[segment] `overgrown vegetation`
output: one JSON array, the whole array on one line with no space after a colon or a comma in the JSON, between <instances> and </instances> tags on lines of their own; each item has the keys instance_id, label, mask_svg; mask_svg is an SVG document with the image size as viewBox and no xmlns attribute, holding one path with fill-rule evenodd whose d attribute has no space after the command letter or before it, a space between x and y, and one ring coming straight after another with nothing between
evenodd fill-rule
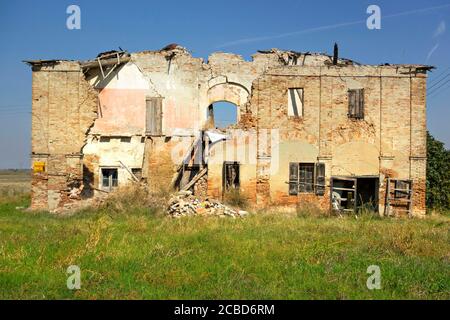
<instances>
[{"instance_id":1,"label":"overgrown vegetation","mask_svg":"<svg viewBox=\"0 0 450 320\"><path fill-rule=\"evenodd\" d=\"M427 207L434 209L450 209L450 150L446 150L443 143L437 140L427 131L427 180L426 185L427 189L426 194Z\"/></svg>"},{"instance_id":2,"label":"overgrown vegetation","mask_svg":"<svg viewBox=\"0 0 450 320\"><path fill-rule=\"evenodd\" d=\"M168 199L171 193L163 189L153 193L148 191L148 189L141 185L137 184L129 184L131 185L124 186L117 189L111 194L106 199L97 209L100 211L115 215L120 214L133 213L137 214L142 213L147 213L151 215L160 214L166 209Z\"/></svg>"},{"instance_id":3,"label":"overgrown vegetation","mask_svg":"<svg viewBox=\"0 0 450 320\"><path fill-rule=\"evenodd\" d=\"M170 193L164 190L153 194L135 185L119 189L98 207L85 209L75 215L58 216L43 212L33 213L22 210L29 205L29 191L9 188L0 189L0 299L343 299L450 299L450 243L448 239L450 215L431 215L424 219L385 219L377 217L368 209L360 210L357 215L338 217L322 211L313 205L299 206L291 213L267 210L239 219L195 216L172 220L163 214ZM448 208L448 197L442 197L443 190L448 190L448 177L442 171L442 164L445 160L441 144L432 142L428 150L433 170L429 170L429 183L439 183L428 198L434 208ZM67 268L71 265L78 265L81 270L81 290L67 290ZM366 286L369 265L378 265L381 270L381 290L369 290ZM228 204L243 208L249 205L247 197L240 192L229 192L225 197Z\"/></svg>"},{"instance_id":4,"label":"overgrown vegetation","mask_svg":"<svg viewBox=\"0 0 450 320\"><path fill-rule=\"evenodd\" d=\"M192 217L173 219L156 214L157 210L148 210L145 195L122 192L96 210L90 209L73 216L58 216L45 213L32 213L15 209L27 205L28 198L13 198L0 202L0 299L116 299L120 298L131 299L304 299L411 299L450 299L450 244L448 240L450 218L440 215L422 219L373 219L368 216L338 218L323 216L319 219L306 214L289 214L283 213L251 215L243 219ZM374 264L381 267L382 290L367 290L367 267ZM81 289L73 291L66 288L67 268L71 265L78 265L81 270Z\"/></svg>"},{"instance_id":5,"label":"overgrown vegetation","mask_svg":"<svg viewBox=\"0 0 450 320\"><path fill-rule=\"evenodd\" d=\"M249 202L248 198L245 193L244 193L238 189L231 189L224 193L224 202L229 205L235 207L243 209L247 209L249 206Z\"/></svg>"}]
</instances>

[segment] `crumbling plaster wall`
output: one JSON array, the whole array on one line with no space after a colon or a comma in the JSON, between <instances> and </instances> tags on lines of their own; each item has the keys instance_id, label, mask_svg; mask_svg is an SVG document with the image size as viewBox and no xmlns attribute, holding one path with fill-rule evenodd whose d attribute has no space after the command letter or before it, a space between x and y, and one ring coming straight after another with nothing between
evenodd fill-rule
<instances>
[{"instance_id":1,"label":"crumbling plaster wall","mask_svg":"<svg viewBox=\"0 0 450 320\"><path fill-rule=\"evenodd\" d=\"M258 79L251 105L257 105L258 128L278 129L280 138L279 171L270 175L257 173L260 189L268 193L273 204L280 204L300 202L307 200L320 203L325 209L329 207L329 187L323 197L304 194L297 196L288 196L288 162L324 162L326 166L326 183L328 187L331 176L359 176L367 175L380 177L380 206L384 204L384 183L386 175L396 178L413 180L415 191L414 213L420 215L425 212L424 191L426 153L425 146L426 127L425 120L425 75L421 73L412 73L410 69L387 66L307 67L274 68ZM365 113L364 120L348 119L348 88L365 88ZM287 117L287 88L304 88L304 117L299 119ZM267 166L270 161L266 158L262 167Z\"/></svg>"},{"instance_id":2,"label":"crumbling plaster wall","mask_svg":"<svg viewBox=\"0 0 450 320\"><path fill-rule=\"evenodd\" d=\"M330 57L322 55L300 55L274 50L255 54L252 61L245 61L241 56L225 53L213 53L206 64L202 59L192 57L184 48L178 47L173 50L148 51L131 54L131 61L107 72L106 79L98 71L86 80L78 62L60 62L33 69L33 161L45 161L46 172L33 174L32 207L51 210L62 206L69 200L67 195L72 185L78 183L82 176L81 162L82 154L85 176L91 176L89 183L98 188L100 167L119 167L119 182L130 178L127 172L117 164L120 159L128 168L141 167L152 189L171 183L179 163L174 154L188 149L206 123L207 107L216 101L228 101L237 105L239 122L234 129L253 129L257 142L256 156L248 160L241 168L241 188L258 206L314 202L327 209L329 205L329 188L322 197L312 194L288 195L288 162L324 162L326 166L326 183L328 187L331 176L350 175L380 176L380 206L383 205L385 176L414 180L414 212L421 215L425 211L426 130L425 107L426 74L411 72L411 68L394 66L357 66L340 59L339 66L332 66ZM218 144L212 149L207 180L203 179L201 184L208 187L208 195L220 198L222 192L222 161L240 161L234 153L226 152L224 157L220 150L232 150L238 146L252 149L251 138L237 143L233 136L230 141ZM147 97L163 97L163 136L145 137L145 106ZM348 89L365 88L365 120L348 120ZM304 115L300 118L287 117L287 88L304 88Z\"/></svg>"},{"instance_id":3,"label":"crumbling plaster wall","mask_svg":"<svg viewBox=\"0 0 450 320\"><path fill-rule=\"evenodd\" d=\"M215 53L211 55L206 63L202 59L192 57L185 49L180 48L170 51L149 51L132 54L132 63L136 65L157 97L163 97L163 137L149 137L146 141L144 160L144 175L148 180L152 189L160 187L162 181L169 182L173 180L178 165L173 156L173 148L181 144L187 149L199 134L199 130L204 128L207 121L207 109L210 104L220 101L227 101L235 104L238 108L238 118L248 122L251 111L247 107L253 81L272 65L277 65L281 63L276 54L261 54L253 56L253 62L245 61L241 56L227 53ZM209 170L208 177L208 184L215 179L221 179L221 173L216 174L214 170Z\"/></svg>"}]
</instances>

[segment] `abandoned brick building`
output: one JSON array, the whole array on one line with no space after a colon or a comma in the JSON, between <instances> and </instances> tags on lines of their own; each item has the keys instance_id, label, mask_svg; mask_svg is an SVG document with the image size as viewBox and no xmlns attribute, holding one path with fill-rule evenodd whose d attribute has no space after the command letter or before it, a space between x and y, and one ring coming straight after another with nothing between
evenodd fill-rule
<instances>
[{"instance_id":1,"label":"abandoned brick building","mask_svg":"<svg viewBox=\"0 0 450 320\"><path fill-rule=\"evenodd\" d=\"M423 65L362 65L350 60L323 54L276 50L258 51L249 62L238 55L226 53L213 53L206 62L192 56L184 47L170 45L161 50L132 53L117 51L106 52L89 61L45 60L26 61L32 68L32 208L54 211L62 210L72 203L102 194L131 181L143 181L152 191L161 188L189 189L200 195L220 199L229 189L239 189L257 208L272 205L289 206L311 202L325 209L348 211L367 206L383 215L423 215L425 210L426 150L426 76L431 67ZM231 102L237 107L237 123L220 130L215 128L213 104L219 101Z\"/></svg>"}]
</instances>

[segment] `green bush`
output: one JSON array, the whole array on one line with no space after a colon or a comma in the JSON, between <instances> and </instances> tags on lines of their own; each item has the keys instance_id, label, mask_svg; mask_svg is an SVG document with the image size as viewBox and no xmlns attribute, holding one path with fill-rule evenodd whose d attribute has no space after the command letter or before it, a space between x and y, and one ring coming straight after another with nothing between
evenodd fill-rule
<instances>
[{"instance_id":1,"label":"green bush","mask_svg":"<svg viewBox=\"0 0 450 320\"><path fill-rule=\"evenodd\" d=\"M426 194L426 202L428 208L437 209L450 209L450 150L446 150L443 143L437 140L427 131L427 178L426 185L427 189Z\"/></svg>"}]
</instances>

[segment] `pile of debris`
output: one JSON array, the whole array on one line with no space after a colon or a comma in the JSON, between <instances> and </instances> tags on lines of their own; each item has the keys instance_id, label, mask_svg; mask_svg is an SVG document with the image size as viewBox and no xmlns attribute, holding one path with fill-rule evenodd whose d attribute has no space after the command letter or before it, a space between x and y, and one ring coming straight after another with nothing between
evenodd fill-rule
<instances>
[{"instance_id":1,"label":"pile of debris","mask_svg":"<svg viewBox=\"0 0 450 320\"><path fill-rule=\"evenodd\" d=\"M193 195L191 191L179 191L169 200L168 211L169 215L176 218L184 216L202 215L209 216L230 217L234 218L238 217L242 217L248 214L248 211L236 210L225 205L216 200L206 198L203 200Z\"/></svg>"}]
</instances>

